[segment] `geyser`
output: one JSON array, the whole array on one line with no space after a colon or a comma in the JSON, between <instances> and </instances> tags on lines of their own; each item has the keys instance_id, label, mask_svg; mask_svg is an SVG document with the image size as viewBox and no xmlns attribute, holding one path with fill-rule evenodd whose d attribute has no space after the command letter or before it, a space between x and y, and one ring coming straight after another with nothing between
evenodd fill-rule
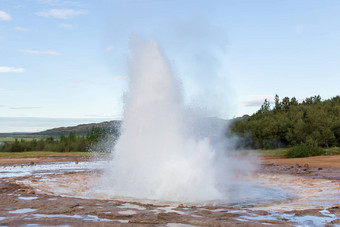
<instances>
[{"instance_id":1,"label":"geyser","mask_svg":"<svg viewBox=\"0 0 340 227\"><path fill-rule=\"evenodd\" d=\"M113 159L105 170L101 180L99 192L112 197L128 197L166 201L197 202L201 201L225 199L224 182L230 180L231 172L224 169L227 163L216 162L217 154L210 144L209 139L205 138L198 139L191 136L188 115L183 104L180 85L173 75L170 67L156 42L150 41L138 45L134 50L130 67L130 78L129 91L126 97L125 109L121 135L114 148ZM221 175L221 165L225 171Z\"/></svg>"}]
</instances>

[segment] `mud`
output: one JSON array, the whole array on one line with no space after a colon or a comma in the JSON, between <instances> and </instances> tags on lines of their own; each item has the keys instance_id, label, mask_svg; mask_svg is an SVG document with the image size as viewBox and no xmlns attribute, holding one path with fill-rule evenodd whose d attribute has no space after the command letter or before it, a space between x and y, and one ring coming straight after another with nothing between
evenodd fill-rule
<instances>
[{"instance_id":1,"label":"mud","mask_svg":"<svg viewBox=\"0 0 340 227\"><path fill-rule=\"evenodd\" d=\"M272 160L266 159L257 173L250 177L264 185L270 187L274 186L282 188L299 196L295 199L264 205L198 205L192 204L140 202L111 199L101 199L91 198L85 192L96 183L90 180L101 174L101 170L89 171L77 171L73 169L63 172L33 172L29 175L0 177L0 225L9 226L93 226L236 226L258 226L269 225L292 226L300 225L309 226L340 226L340 169L333 167L320 167L312 165L305 166L298 163L286 164L276 163ZM29 162L23 168L31 166ZM72 158L72 163L76 164Z\"/></svg>"}]
</instances>

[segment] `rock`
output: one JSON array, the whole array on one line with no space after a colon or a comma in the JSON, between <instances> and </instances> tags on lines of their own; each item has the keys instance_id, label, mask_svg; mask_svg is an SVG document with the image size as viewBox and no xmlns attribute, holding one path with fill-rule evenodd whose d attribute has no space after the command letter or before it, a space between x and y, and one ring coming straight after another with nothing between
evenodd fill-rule
<instances>
[{"instance_id":1,"label":"rock","mask_svg":"<svg viewBox=\"0 0 340 227\"><path fill-rule=\"evenodd\" d=\"M338 204L333 204L331 208L334 208L332 209L336 208L340 208L340 205Z\"/></svg>"}]
</instances>

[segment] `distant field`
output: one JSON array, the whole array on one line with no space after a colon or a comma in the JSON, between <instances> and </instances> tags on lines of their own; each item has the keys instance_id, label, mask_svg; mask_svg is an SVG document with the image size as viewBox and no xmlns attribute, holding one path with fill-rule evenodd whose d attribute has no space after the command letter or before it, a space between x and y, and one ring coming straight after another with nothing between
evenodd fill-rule
<instances>
[{"instance_id":1,"label":"distant field","mask_svg":"<svg viewBox=\"0 0 340 227\"><path fill-rule=\"evenodd\" d=\"M16 138L17 139L20 141L22 139L26 141L32 141L34 139L38 139L42 137L0 137L0 141L3 142L14 142Z\"/></svg>"},{"instance_id":2,"label":"distant field","mask_svg":"<svg viewBox=\"0 0 340 227\"><path fill-rule=\"evenodd\" d=\"M99 156L101 157L107 155L106 153L92 152L62 152L42 151L31 151L29 152L0 152L0 158L21 158L28 157L26 158L33 157L92 157Z\"/></svg>"}]
</instances>

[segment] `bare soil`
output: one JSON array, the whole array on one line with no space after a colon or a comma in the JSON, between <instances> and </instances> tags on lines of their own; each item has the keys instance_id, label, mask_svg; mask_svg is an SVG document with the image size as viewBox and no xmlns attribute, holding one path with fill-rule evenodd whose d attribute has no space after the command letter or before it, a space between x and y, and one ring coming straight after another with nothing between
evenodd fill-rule
<instances>
[{"instance_id":1,"label":"bare soil","mask_svg":"<svg viewBox=\"0 0 340 227\"><path fill-rule=\"evenodd\" d=\"M21 182L28 180L35 182L39 177L0 178L0 225L11 226L21 226L30 224L34 225L49 226L65 225L72 226L178 226L256 226L270 225L291 226L296 224L290 220L276 220L269 218L270 212L266 210L258 210L247 207L225 206L188 206L180 204L175 207L164 206L152 204L145 204L134 202L127 202L116 200L102 200L60 196L37 191L32 187ZM340 155L338 156L324 156L294 159L289 159L274 157L262 157L261 162L261 167L258 171L262 173L285 174L326 179L332 179L340 184ZM42 157L40 158L0 158L0 166L13 165L32 165L36 163L70 161L78 162L88 160L88 158L70 157ZM322 207L310 209L285 211L285 214L299 216L327 217L321 212L326 212L330 215L340 216L340 205L335 203L332 207L326 208ZM340 222L338 218L324 225L333 226ZM260 217L253 220L244 218L245 213L251 217Z\"/></svg>"},{"instance_id":2,"label":"bare soil","mask_svg":"<svg viewBox=\"0 0 340 227\"><path fill-rule=\"evenodd\" d=\"M281 157L277 157L265 156L261 158L263 164L267 164L272 163L278 165L298 165L303 166L307 164L309 167L322 168L340 168L340 155L335 155L331 156L318 156L302 158L293 158L289 159Z\"/></svg>"},{"instance_id":3,"label":"bare soil","mask_svg":"<svg viewBox=\"0 0 340 227\"><path fill-rule=\"evenodd\" d=\"M29 157L25 158L0 158L0 166L14 165L23 164L34 164L38 163L55 162L63 162L76 161L74 162L86 161L90 160L90 157Z\"/></svg>"}]
</instances>

